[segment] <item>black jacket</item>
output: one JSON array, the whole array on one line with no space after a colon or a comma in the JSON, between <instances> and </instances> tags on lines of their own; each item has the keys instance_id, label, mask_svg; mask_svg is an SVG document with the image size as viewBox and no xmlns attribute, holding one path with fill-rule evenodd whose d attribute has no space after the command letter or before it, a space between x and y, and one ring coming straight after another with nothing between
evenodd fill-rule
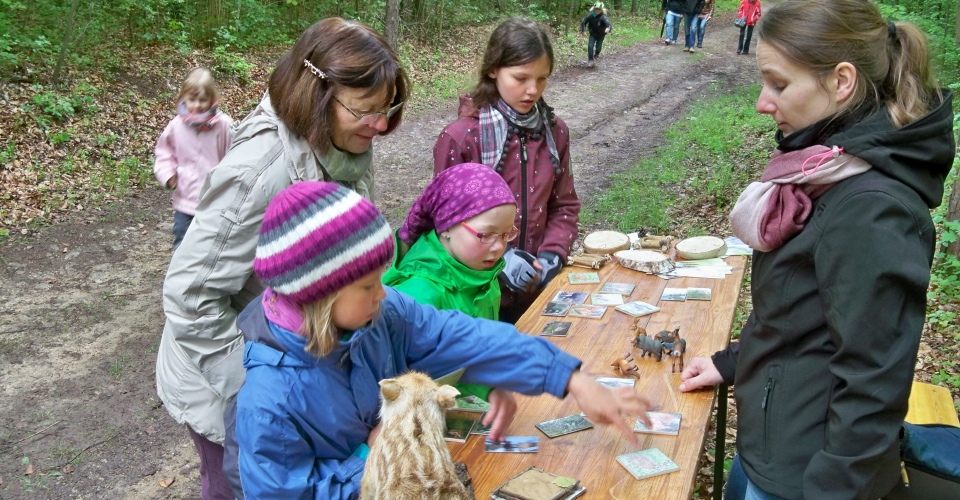
<instances>
[{"instance_id":1,"label":"black jacket","mask_svg":"<svg viewBox=\"0 0 960 500\"><path fill-rule=\"evenodd\" d=\"M684 11L686 0L663 0L661 10L671 11L678 14L682 14Z\"/></svg>"},{"instance_id":2,"label":"black jacket","mask_svg":"<svg viewBox=\"0 0 960 500\"><path fill-rule=\"evenodd\" d=\"M876 499L888 493L899 478L898 431L905 415L926 307L926 295L935 243L934 227L928 210L941 204L944 180L951 167L954 153L951 94L947 90L942 105L917 121L899 129L894 128L885 109L852 115L839 126L828 127L821 122L779 140L781 149L792 150L816 144L837 145L874 166L871 170L838 183L815 201L804 229L781 247L768 253L754 252L752 275L753 310L737 342L712 358L727 384L735 383L738 414L737 448L746 474L761 490L786 499Z\"/></svg>"},{"instance_id":3,"label":"black jacket","mask_svg":"<svg viewBox=\"0 0 960 500\"><path fill-rule=\"evenodd\" d=\"M700 14L704 6L705 0L683 0L683 5L682 9L679 13L690 14Z\"/></svg>"},{"instance_id":4,"label":"black jacket","mask_svg":"<svg viewBox=\"0 0 960 500\"><path fill-rule=\"evenodd\" d=\"M580 29L581 33L584 32L585 27L589 27L590 34L595 37L601 38L605 36L607 27L612 29L612 26L605 14L595 15L591 12L581 21Z\"/></svg>"}]
</instances>

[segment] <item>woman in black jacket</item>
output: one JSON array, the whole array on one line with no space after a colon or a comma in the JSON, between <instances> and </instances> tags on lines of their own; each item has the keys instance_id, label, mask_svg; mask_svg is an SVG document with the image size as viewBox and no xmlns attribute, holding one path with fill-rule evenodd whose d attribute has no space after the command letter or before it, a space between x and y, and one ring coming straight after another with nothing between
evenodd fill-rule
<instances>
[{"instance_id":1,"label":"woman in black jacket","mask_svg":"<svg viewBox=\"0 0 960 500\"><path fill-rule=\"evenodd\" d=\"M776 119L778 147L763 176L744 191L730 215L734 233L755 248L752 275L753 310L736 343L709 358L697 357L683 370L681 392L722 383L735 384L738 414L737 455L724 498L841 499L878 499L889 492L899 477L898 433L906 411L924 316L936 232L928 211L940 204L955 150L951 93L938 88L923 33L912 24L887 22L873 4L865 0L788 0L773 7L760 22L757 56L764 84L756 109Z\"/></svg>"}]
</instances>

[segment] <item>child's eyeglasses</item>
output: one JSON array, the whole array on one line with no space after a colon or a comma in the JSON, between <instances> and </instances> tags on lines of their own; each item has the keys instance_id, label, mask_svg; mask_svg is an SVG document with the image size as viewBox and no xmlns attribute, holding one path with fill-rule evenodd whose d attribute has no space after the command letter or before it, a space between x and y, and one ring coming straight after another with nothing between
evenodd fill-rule
<instances>
[{"instance_id":1,"label":"child's eyeglasses","mask_svg":"<svg viewBox=\"0 0 960 500\"><path fill-rule=\"evenodd\" d=\"M388 119L392 117L401 107L405 103L401 102L391 107L386 111L382 111L359 114L346 105L335 96L334 99L357 119L362 125L371 126L375 124L380 118L382 116Z\"/></svg>"},{"instance_id":2,"label":"child's eyeglasses","mask_svg":"<svg viewBox=\"0 0 960 500\"><path fill-rule=\"evenodd\" d=\"M480 233L475 230L462 221L460 224L477 237L480 241L482 243L490 245L497 241L497 239L503 239L504 242L508 242L514 240L519 234L519 229L514 226L509 232L503 233L490 232Z\"/></svg>"}]
</instances>

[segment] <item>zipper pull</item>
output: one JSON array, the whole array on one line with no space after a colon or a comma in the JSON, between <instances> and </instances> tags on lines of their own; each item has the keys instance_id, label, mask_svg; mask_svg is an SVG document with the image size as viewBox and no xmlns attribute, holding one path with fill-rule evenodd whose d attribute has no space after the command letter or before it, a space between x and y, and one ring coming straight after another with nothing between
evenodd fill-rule
<instances>
[{"instance_id":1,"label":"zipper pull","mask_svg":"<svg viewBox=\"0 0 960 500\"><path fill-rule=\"evenodd\" d=\"M905 463L906 462L902 461L900 462L901 468L901 475L904 485L905 488L909 488L910 486L909 478L905 467Z\"/></svg>"},{"instance_id":2,"label":"zipper pull","mask_svg":"<svg viewBox=\"0 0 960 500\"><path fill-rule=\"evenodd\" d=\"M528 161L527 160L527 153L525 144L526 140L525 139L525 135L521 135L520 134L519 139L521 146L521 157L524 162Z\"/></svg>"},{"instance_id":3,"label":"zipper pull","mask_svg":"<svg viewBox=\"0 0 960 500\"><path fill-rule=\"evenodd\" d=\"M762 401L762 403L761 408L765 410L767 406L768 399L770 391L772 387L773 383L772 379L767 381L767 383L765 387L765 395Z\"/></svg>"}]
</instances>

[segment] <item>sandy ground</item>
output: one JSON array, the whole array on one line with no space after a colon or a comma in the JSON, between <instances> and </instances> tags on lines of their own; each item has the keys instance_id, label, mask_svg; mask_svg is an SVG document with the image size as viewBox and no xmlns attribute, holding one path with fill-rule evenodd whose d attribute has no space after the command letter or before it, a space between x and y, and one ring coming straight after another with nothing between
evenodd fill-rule
<instances>
[{"instance_id":1,"label":"sandy ground","mask_svg":"<svg viewBox=\"0 0 960 500\"><path fill-rule=\"evenodd\" d=\"M67 223L13 236L0 249L0 300L6 307L0 322L0 498L199 498L198 461L186 429L173 423L155 394L154 364L163 322L160 293L170 254L172 215L166 193L153 188L105 211L83 213ZM606 187L608 175L626 168L658 146L665 127L683 115L688 105L711 92L757 81L755 59L734 55L738 31L723 17L711 21L703 50L691 56L680 47L648 42L600 58L597 68L571 67L551 77L544 97L571 128L572 166L581 198L588 198ZM396 133L376 143L377 203L393 225L399 223L432 174L432 146L441 128L455 118L457 103L451 102L447 109L406 121ZM174 484L162 489L158 482L171 478ZM33 474L23 474L32 464Z\"/></svg>"}]
</instances>

